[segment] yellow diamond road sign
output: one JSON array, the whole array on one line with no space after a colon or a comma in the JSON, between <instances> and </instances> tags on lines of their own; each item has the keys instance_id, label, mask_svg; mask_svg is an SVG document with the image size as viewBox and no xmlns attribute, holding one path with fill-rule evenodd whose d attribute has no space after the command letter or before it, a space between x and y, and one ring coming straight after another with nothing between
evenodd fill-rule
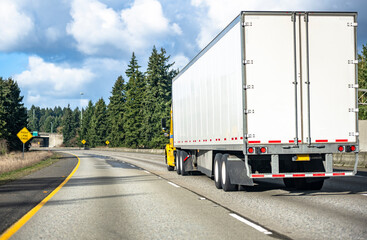
<instances>
[{"instance_id":1,"label":"yellow diamond road sign","mask_svg":"<svg viewBox=\"0 0 367 240\"><path fill-rule=\"evenodd\" d=\"M105 143L108 145L110 142L107 140Z\"/></svg>"},{"instance_id":2,"label":"yellow diamond road sign","mask_svg":"<svg viewBox=\"0 0 367 240\"><path fill-rule=\"evenodd\" d=\"M81 141L83 145L87 142L83 139L82 141Z\"/></svg>"},{"instance_id":3,"label":"yellow diamond road sign","mask_svg":"<svg viewBox=\"0 0 367 240\"><path fill-rule=\"evenodd\" d=\"M24 143L25 143L30 140L33 136L32 135L25 126L21 131L19 131L17 135L20 140Z\"/></svg>"}]
</instances>

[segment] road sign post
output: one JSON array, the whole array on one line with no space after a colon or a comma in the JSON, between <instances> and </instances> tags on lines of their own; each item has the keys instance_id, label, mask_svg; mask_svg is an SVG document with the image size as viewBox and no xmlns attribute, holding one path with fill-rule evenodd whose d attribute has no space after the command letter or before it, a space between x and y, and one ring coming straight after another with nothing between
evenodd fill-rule
<instances>
[{"instance_id":1,"label":"road sign post","mask_svg":"<svg viewBox=\"0 0 367 240\"><path fill-rule=\"evenodd\" d=\"M24 128L17 133L18 138L22 141L23 145L23 152L22 156L24 160L24 155L25 143L30 140L33 136L28 130L25 126Z\"/></svg>"}]
</instances>

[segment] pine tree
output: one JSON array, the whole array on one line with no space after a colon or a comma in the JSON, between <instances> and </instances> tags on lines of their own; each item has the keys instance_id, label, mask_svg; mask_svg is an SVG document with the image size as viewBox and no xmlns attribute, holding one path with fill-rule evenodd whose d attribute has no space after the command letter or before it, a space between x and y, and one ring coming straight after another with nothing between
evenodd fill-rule
<instances>
[{"instance_id":1,"label":"pine tree","mask_svg":"<svg viewBox=\"0 0 367 240\"><path fill-rule=\"evenodd\" d=\"M139 69L140 67L137 62L137 60L133 52L130 64L127 66L130 67L126 70L126 74L129 79L127 84L126 101L126 111L123 117L124 121L125 137L125 144L129 147L141 147L143 144L142 128L143 118L143 104L145 92L145 81L144 77L142 73Z\"/></svg>"},{"instance_id":2,"label":"pine tree","mask_svg":"<svg viewBox=\"0 0 367 240\"><path fill-rule=\"evenodd\" d=\"M89 100L87 108L83 112L83 116L81 130L79 142L81 142L83 139L86 140L86 146L90 146L90 135L89 133L90 129L90 125L92 117L94 113L94 106L91 100L90 102Z\"/></svg>"},{"instance_id":3,"label":"pine tree","mask_svg":"<svg viewBox=\"0 0 367 240\"><path fill-rule=\"evenodd\" d=\"M18 138L16 134L23 128L27 126L27 112L22 101L24 96L20 96L20 90L17 83L13 79L9 78L5 80L0 77L0 138L5 139L7 142L9 150L22 150L22 142Z\"/></svg>"},{"instance_id":4,"label":"pine tree","mask_svg":"<svg viewBox=\"0 0 367 240\"><path fill-rule=\"evenodd\" d=\"M100 146L104 145L106 140L107 134L107 108L104 100L101 98L96 102L94 113L91 119L89 136L90 138L89 140L92 147L96 146Z\"/></svg>"},{"instance_id":5,"label":"pine tree","mask_svg":"<svg viewBox=\"0 0 367 240\"><path fill-rule=\"evenodd\" d=\"M359 62L358 67L358 82L359 88L363 89L367 89L367 45L363 45L362 48L361 54L358 55ZM359 119L363 120L367 119L367 107L366 105L362 105L360 106L359 107ZM366 97L365 97L360 98L364 101L366 101L367 100ZM364 93L359 93L360 95Z\"/></svg>"},{"instance_id":6,"label":"pine tree","mask_svg":"<svg viewBox=\"0 0 367 240\"><path fill-rule=\"evenodd\" d=\"M68 107L64 109L63 119L62 121L62 125L63 143L67 146L69 146L71 140L75 135L73 127L74 123L73 122L72 110L70 109L70 105L68 105Z\"/></svg>"},{"instance_id":7,"label":"pine tree","mask_svg":"<svg viewBox=\"0 0 367 240\"><path fill-rule=\"evenodd\" d=\"M164 118L169 119L170 113L172 79L177 74L175 70L171 70L172 64L168 63L170 56L166 57L166 52L162 47L159 54L154 46L149 61L146 76L147 87L144 108L144 136L145 144L150 148L162 148L168 141L162 133L161 126L161 119Z\"/></svg>"},{"instance_id":8,"label":"pine tree","mask_svg":"<svg viewBox=\"0 0 367 240\"><path fill-rule=\"evenodd\" d=\"M119 76L116 81L113 87L112 92L112 96L109 98L110 102L108 106L108 120L110 128L108 132L108 139L110 142L111 146L116 147L124 145L124 139L125 135L123 126L123 122L124 110L126 99L126 91L125 93L126 87L123 77Z\"/></svg>"}]
</instances>

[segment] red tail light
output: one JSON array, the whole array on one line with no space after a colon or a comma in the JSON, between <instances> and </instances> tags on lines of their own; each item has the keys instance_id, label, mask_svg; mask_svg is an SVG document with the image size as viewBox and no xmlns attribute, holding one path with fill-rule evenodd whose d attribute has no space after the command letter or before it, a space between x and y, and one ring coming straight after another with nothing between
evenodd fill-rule
<instances>
[{"instance_id":1,"label":"red tail light","mask_svg":"<svg viewBox=\"0 0 367 240\"><path fill-rule=\"evenodd\" d=\"M344 151L344 147L342 146L338 146L338 150L339 152L343 152Z\"/></svg>"},{"instance_id":2,"label":"red tail light","mask_svg":"<svg viewBox=\"0 0 367 240\"><path fill-rule=\"evenodd\" d=\"M261 147L260 150L261 153L266 153L266 148L265 147Z\"/></svg>"},{"instance_id":3,"label":"red tail light","mask_svg":"<svg viewBox=\"0 0 367 240\"><path fill-rule=\"evenodd\" d=\"M254 148L253 147L249 147L248 149L248 153L254 153Z\"/></svg>"},{"instance_id":4,"label":"red tail light","mask_svg":"<svg viewBox=\"0 0 367 240\"><path fill-rule=\"evenodd\" d=\"M356 149L356 148L353 144L351 147L350 145L350 150L353 151L357 150Z\"/></svg>"}]
</instances>

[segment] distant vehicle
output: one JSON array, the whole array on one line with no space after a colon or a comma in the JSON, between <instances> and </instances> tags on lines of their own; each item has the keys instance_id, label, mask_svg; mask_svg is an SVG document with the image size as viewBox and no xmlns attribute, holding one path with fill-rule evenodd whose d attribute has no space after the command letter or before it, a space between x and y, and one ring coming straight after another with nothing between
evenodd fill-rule
<instances>
[{"instance_id":1,"label":"distant vehicle","mask_svg":"<svg viewBox=\"0 0 367 240\"><path fill-rule=\"evenodd\" d=\"M236 190L238 185L254 185L253 180L264 178L282 178L287 187L318 190L322 188L325 178L356 175L359 149L358 130L358 103L357 60L356 41L357 13L353 12L242 12L173 79L172 92L172 109L170 137L171 143L166 146L166 160L169 171L176 167L177 173L184 175L190 171L197 170L213 178L218 189L222 188L226 191ZM333 153L346 153L355 154L355 171L337 172L333 170Z\"/></svg>"}]
</instances>

